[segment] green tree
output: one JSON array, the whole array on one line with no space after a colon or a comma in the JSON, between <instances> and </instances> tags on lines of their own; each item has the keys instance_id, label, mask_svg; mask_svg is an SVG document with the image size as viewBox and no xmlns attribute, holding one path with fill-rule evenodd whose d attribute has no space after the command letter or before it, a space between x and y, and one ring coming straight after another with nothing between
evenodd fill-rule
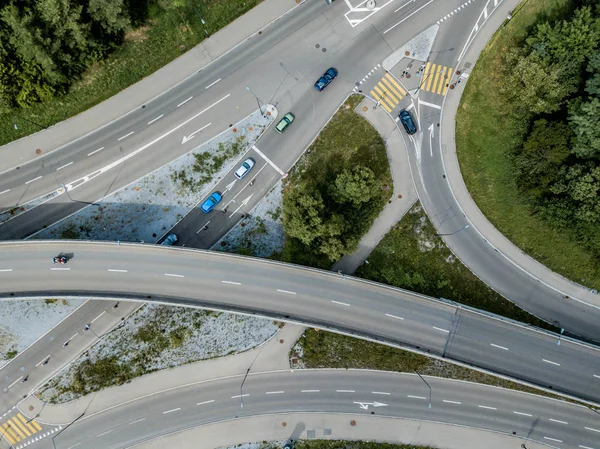
<instances>
[{"instance_id":1,"label":"green tree","mask_svg":"<svg viewBox=\"0 0 600 449\"><path fill-rule=\"evenodd\" d=\"M359 165L350 170L345 168L340 174L338 174L332 187L332 197L339 203L350 203L356 206L370 201L376 193L377 185L375 174L370 168Z\"/></svg>"},{"instance_id":2,"label":"green tree","mask_svg":"<svg viewBox=\"0 0 600 449\"><path fill-rule=\"evenodd\" d=\"M569 109L569 121L573 129L575 136L573 148L573 152L578 157L584 159L600 159L600 98L595 97L591 97L589 101L577 101L573 103Z\"/></svg>"},{"instance_id":3,"label":"green tree","mask_svg":"<svg viewBox=\"0 0 600 449\"><path fill-rule=\"evenodd\" d=\"M296 238L306 245L310 245L314 240L322 236L324 232L323 220L323 216L325 208L322 197L318 191L313 191L306 187L290 188L283 199L283 220L286 234L291 237Z\"/></svg>"},{"instance_id":4,"label":"green tree","mask_svg":"<svg viewBox=\"0 0 600 449\"><path fill-rule=\"evenodd\" d=\"M600 222L600 166L596 166L593 162L585 165L580 164L569 167L563 167L562 174L565 176L551 188L552 192L560 197L557 202L556 199L553 204L553 212L557 212L561 213L563 217L567 215L563 209L566 207L572 209L572 214L575 219L588 223L596 223Z\"/></svg>"},{"instance_id":5,"label":"green tree","mask_svg":"<svg viewBox=\"0 0 600 449\"><path fill-rule=\"evenodd\" d=\"M569 145L570 137L572 133L568 124L561 122L550 122L544 118L534 122L533 127L522 148L515 158L518 171L518 184L535 197L539 198L548 192L548 187L557 181L561 167L571 153Z\"/></svg>"},{"instance_id":6,"label":"green tree","mask_svg":"<svg viewBox=\"0 0 600 449\"><path fill-rule=\"evenodd\" d=\"M124 0L89 0L87 11L91 18L98 23L104 32L113 35L120 34L129 26L130 22L124 3Z\"/></svg>"},{"instance_id":7,"label":"green tree","mask_svg":"<svg viewBox=\"0 0 600 449\"><path fill-rule=\"evenodd\" d=\"M600 96L600 50L597 50L590 56L587 68L588 75L589 77L586 82L586 86L585 90L591 95Z\"/></svg>"}]
</instances>

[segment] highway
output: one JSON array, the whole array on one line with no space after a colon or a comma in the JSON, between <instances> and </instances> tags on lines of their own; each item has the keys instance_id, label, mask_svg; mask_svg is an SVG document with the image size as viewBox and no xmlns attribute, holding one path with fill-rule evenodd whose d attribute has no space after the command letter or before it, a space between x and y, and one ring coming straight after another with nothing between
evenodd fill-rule
<instances>
[{"instance_id":1,"label":"highway","mask_svg":"<svg viewBox=\"0 0 600 449\"><path fill-rule=\"evenodd\" d=\"M41 242L0 243L0 298L88 296L144 300L252 314L319 327L411 349L493 371L559 392L600 403L600 359L596 348L564 339L555 334L496 319L413 293L335 273L222 253L151 245L61 241ZM58 267L50 262L51 257L61 252L72 258L67 265ZM5 387L15 379L4 379Z\"/></svg>"},{"instance_id":2,"label":"highway","mask_svg":"<svg viewBox=\"0 0 600 449\"><path fill-rule=\"evenodd\" d=\"M455 424L516 435L555 447L568 448L597 448L600 429L598 415L586 408L537 396L475 384L430 377L426 378L432 390L416 375L381 372L344 370L301 370L250 374L239 391L244 376L208 381L136 400L106 411L83 417L56 436L54 440L57 449L84 447L88 449L121 449L167 433L217 421L269 413L303 412L350 413L360 416L389 416Z\"/></svg>"}]
</instances>

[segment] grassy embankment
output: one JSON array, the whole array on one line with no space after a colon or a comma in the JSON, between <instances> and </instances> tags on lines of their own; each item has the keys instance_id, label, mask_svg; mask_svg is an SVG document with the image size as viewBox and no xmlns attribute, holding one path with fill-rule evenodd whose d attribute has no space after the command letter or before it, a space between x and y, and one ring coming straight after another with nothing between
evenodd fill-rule
<instances>
[{"instance_id":1,"label":"grassy embankment","mask_svg":"<svg viewBox=\"0 0 600 449\"><path fill-rule=\"evenodd\" d=\"M7 143L40 130L34 123L49 126L76 115L107 99L156 71L204 40L206 36L199 17L204 18L206 30L210 36L257 5L262 0L207 0L200 2L185 0L174 2L160 0L151 4L147 24L126 34L125 41L116 51L105 60L94 65L71 88L68 94L34 106L25 110L15 110L8 114L0 116L0 146ZM20 129L16 132L12 123L18 123Z\"/></svg>"}]
</instances>

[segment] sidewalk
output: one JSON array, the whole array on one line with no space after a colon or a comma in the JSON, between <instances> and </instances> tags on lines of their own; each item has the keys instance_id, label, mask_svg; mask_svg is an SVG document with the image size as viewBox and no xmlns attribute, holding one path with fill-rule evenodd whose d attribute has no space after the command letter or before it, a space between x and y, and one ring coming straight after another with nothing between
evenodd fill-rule
<instances>
[{"instance_id":1,"label":"sidewalk","mask_svg":"<svg viewBox=\"0 0 600 449\"><path fill-rule=\"evenodd\" d=\"M542 449L548 446L522 439L514 436L465 427L437 423L395 418L378 417L362 414L341 414L296 413L292 414L264 415L216 423L160 437L136 446L137 449L196 449L200 440L203 448L216 448L241 444L249 442L280 441L290 439L338 439L372 441L428 446L447 449L495 449L518 448L525 442L527 449ZM355 426L351 425L351 420L355 420Z\"/></svg>"},{"instance_id":2,"label":"sidewalk","mask_svg":"<svg viewBox=\"0 0 600 449\"><path fill-rule=\"evenodd\" d=\"M355 110L372 124L386 142L387 153L393 182L393 193L389 202L374 222L370 229L361 239L355 252L345 256L334 265L332 271L341 271L346 274L351 274L365 261L376 246L390 230L410 209L417 199L417 195L410 170L408 157L404 142L396 125L392 118L380 107L373 109L374 103L365 97Z\"/></svg>"},{"instance_id":3,"label":"sidewalk","mask_svg":"<svg viewBox=\"0 0 600 449\"><path fill-rule=\"evenodd\" d=\"M498 251L516 265L521 268L539 281L557 290L564 295L584 302L596 308L600 308L600 296L552 271L520 250L490 223L474 202L463 180L456 153L455 134L455 119L461 96L467 83L460 83L446 96L442 113L442 124L448 124L441 127L441 136L442 144L446 145L447 151L443 153L443 159L449 183L458 203L474 228ZM509 12L513 10L520 0L504 0L476 37L459 65L461 67L468 63L475 64L479 56L492 36L505 20Z\"/></svg>"},{"instance_id":4,"label":"sidewalk","mask_svg":"<svg viewBox=\"0 0 600 449\"><path fill-rule=\"evenodd\" d=\"M171 389L216 378L245 374L248 368L253 372L258 372L289 369L289 351L304 331L304 327L285 323L285 326L269 340L257 348L235 355L198 362L160 371L134 379L130 383L100 391L65 404L55 405L45 404L34 396L29 396L18 405L21 412L29 418L37 416L35 421L45 424L68 424L84 412L89 415L115 406L137 398L162 392Z\"/></svg>"},{"instance_id":5,"label":"sidewalk","mask_svg":"<svg viewBox=\"0 0 600 449\"><path fill-rule=\"evenodd\" d=\"M107 100L78 115L37 133L0 147L0 172L22 165L34 159L41 157L102 127L139 107L197 72L297 6L296 0L265 0L247 13L213 35L166 66ZM36 148L41 150L40 156L36 154Z\"/></svg>"}]
</instances>

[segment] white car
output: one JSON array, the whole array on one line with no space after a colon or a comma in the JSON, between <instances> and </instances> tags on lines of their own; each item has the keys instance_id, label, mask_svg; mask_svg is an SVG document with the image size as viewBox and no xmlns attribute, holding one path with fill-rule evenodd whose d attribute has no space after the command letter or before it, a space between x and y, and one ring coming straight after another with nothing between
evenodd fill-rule
<instances>
[{"instance_id":1,"label":"white car","mask_svg":"<svg viewBox=\"0 0 600 449\"><path fill-rule=\"evenodd\" d=\"M254 159L248 158L241 165L236 171L234 174L238 179L241 179L247 175L250 170L254 167L255 163Z\"/></svg>"}]
</instances>

